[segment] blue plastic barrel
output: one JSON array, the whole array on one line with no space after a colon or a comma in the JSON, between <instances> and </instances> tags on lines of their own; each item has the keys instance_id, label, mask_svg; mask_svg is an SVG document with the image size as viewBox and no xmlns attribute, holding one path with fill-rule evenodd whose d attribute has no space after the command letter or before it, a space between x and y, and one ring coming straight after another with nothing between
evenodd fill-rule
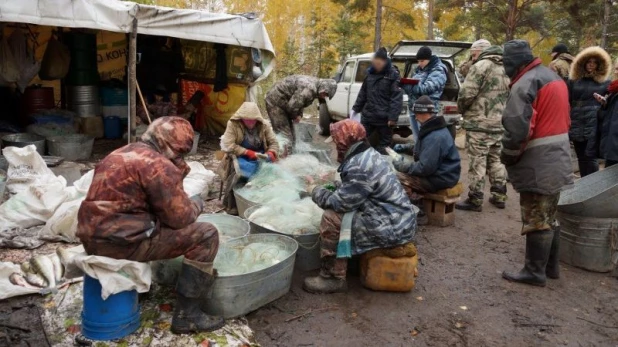
<instances>
[{"instance_id":1,"label":"blue plastic barrel","mask_svg":"<svg viewBox=\"0 0 618 347\"><path fill-rule=\"evenodd\" d=\"M84 274L83 291L82 333L85 337L94 340L110 340L122 338L132 333L138 329L140 325L140 315L137 290L127 291L109 296L106 301L101 298L101 286L99 281Z\"/></svg>"},{"instance_id":2,"label":"blue plastic barrel","mask_svg":"<svg viewBox=\"0 0 618 347\"><path fill-rule=\"evenodd\" d=\"M104 117L104 132L105 138L110 139L114 139L121 138L123 134L122 122L120 117L114 116L110 116L108 117Z\"/></svg>"},{"instance_id":3,"label":"blue plastic barrel","mask_svg":"<svg viewBox=\"0 0 618 347\"><path fill-rule=\"evenodd\" d=\"M99 92L101 99L101 104L104 106L120 106L128 104L128 89L126 88L101 87Z\"/></svg>"}]
</instances>

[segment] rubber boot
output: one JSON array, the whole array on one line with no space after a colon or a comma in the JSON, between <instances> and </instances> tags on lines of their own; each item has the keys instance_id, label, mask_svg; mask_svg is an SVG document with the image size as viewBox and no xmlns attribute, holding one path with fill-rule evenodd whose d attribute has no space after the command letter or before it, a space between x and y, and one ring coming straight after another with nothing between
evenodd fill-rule
<instances>
[{"instance_id":1,"label":"rubber boot","mask_svg":"<svg viewBox=\"0 0 618 347\"><path fill-rule=\"evenodd\" d=\"M456 204L455 208L459 210L469 211L482 212L483 196L485 195L481 192L474 192L470 191L468 194L468 198L464 201Z\"/></svg>"},{"instance_id":2,"label":"rubber boot","mask_svg":"<svg viewBox=\"0 0 618 347\"><path fill-rule=\"evenodd\" d=\"M490 197L489 202L496 207L500 209L505 209L505 203L507 199L507 189L506 185L502 186L492 186L490 190L492 196Z\"/></svg>"},{"instance_id":3,"label":"rubber boot","mask_svg":"<svg viewBox=\"0 0 618 347\"><path fill-rule=\"evenodd\" d=\"M225 324L223 317L211 316L202 311L200 307L202 302L211 296L215 278L214 271L212 267L212 263L205 263L193 261L185 259L183 263L176 287L177 295L177 300L172 320L171 331L175 334L186 334L213 331L222 328Z\"/></svg>"},{"instance_id":4,"label":"rubber boot","mask_svg":"<svg viewBox=\"0 0 618 347\"><path fill-rule=\"evenodd\" d=\"M334 255L329 257L323 257L321 260L322 265L318 276L305 278L303 288L305 291L316 294L325 294L341 292L347 292L347 282L345 278L338 278L331 275L331 270L335 260Z\"/></svg>"},{"instance_id":5,"label":"rubber boot","mask_svg":"<svg viewBox=\"0 0 618 347\"><path fill-rule=\"evenodd\" d=\"M546 268L548 261L554 233L552 230L545 230L543 231L534 231L526 234L526 251L524 268L518 273L511 273L503 272L502 277L507 280L514 282L523 283L538 286L545 286L546 282Z\"/></svg>"},{"instance_id":6,"label":"rubber boot","mask_svg":"<svg viewBox=\"0 0 618 347\"><path fill-rule=\"evenodd\" d=\"M559 225L556 225L553 229L554 233L552 242L550 252L548 263L546 269L546 274L548 278L555 279L560 279L559 259L560 237L561 231Z\"/></svg>"}]
</instances>

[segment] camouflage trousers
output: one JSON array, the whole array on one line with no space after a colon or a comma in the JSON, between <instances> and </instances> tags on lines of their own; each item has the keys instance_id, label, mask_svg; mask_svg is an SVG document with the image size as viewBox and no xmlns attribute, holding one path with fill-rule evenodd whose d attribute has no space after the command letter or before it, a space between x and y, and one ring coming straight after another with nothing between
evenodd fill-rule
<instances>
[{"instance_id":1,"label":"camouflage trousers","mask_svg":"<svg viewBox=\"0 0 618 347\"><path fill-rule=\"evenodd\" d=\"M558 201L560 197L560 192L552 195L545 195L527 192L521 192L520 196L521 216L523 225L522 226L522 235L535 231L551 230L557 226L556 214Z\"/></svg>"},{"instance_id":2,"label":"camouflage trousers","mask_svg":"<svg viewBox=\"0 0 618 347\"><path fill-rule=\"evenodd\" d=\"M485 176L488 175L491 186L491 195L498 201L506 201L506 171L504 166L500 160L502 134L494 134L479 132L468 131L466 135L469 164L468 176L470 183L469 188L471 197L476 196L482 196L485 184Z\"/></svg>"},{"instance_id":3,"label":"camouflage trousers","mask_svg":"<svg viewBox=\"0 0 618 347\"><path fill-rule=\"evenodd\" d=\"M295 141L294 127L293 118L286 111L279 107L273 104L267 99L265 101L268 115L274 132L277 134L282 134L289 141L285 148L287 153L291 153L292 148Z\"/></svg>"},{"instance_id":4,"label":"camouflage trousers","mask_svg":"<svg viewBox=\"0 0 618 347\"><path fill-rule=\"evenodd\" d=\"M84 243L85 248L88 254L108 257L116 259L124 259L141 262L169 259L184 255L186 259L201 262L213 262L218 250L219 244L219 237L216 227L209 223L196 222L182 229L175 230L162 226L158 233L151 237L140 242L126 245L116 244L110 242Z\"/></svg>"},{"instance_id":5,"label":"camouflage trousers","mask_svg":"<svg viewBox=\"0 0 618 347\"><path fill-rule=\"evenodd\" d=\"M321 263L320 276L325 277L332 277L345 279L347 271L348 259L344 258L336 258L343 214L336 213L332 210L325 210L321 220L320 229L321 242L320 249Z\"/></svg>"}]
</instances>

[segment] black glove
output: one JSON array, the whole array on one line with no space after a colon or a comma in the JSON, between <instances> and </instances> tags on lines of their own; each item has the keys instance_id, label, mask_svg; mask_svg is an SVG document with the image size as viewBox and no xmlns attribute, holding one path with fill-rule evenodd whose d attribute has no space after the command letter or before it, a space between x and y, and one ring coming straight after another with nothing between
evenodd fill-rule
<instances>
[{"instance_id":1,"label":"black glove","mask_svg":"<svg viewBox=\"0 0 618 347\"><path fill-rule=\"evenodd\" d=\"M507 167L515 165L519 160L519 156L517 156L509 155L503 152L501 152L500 159L501 163L505 165Z\"/></svg>"}]
</instances>

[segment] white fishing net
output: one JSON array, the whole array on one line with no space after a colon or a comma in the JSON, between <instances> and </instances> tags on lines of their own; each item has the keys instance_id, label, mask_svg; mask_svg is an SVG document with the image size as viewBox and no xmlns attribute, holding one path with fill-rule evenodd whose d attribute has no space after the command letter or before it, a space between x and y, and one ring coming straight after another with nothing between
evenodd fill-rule
<instances>
[{"instance_id":1,"label":"white fishing net","mask_svg":"<svg viewBox=\"0 0 618 347\"><path fill-rule=\"evenodd\" d=\"M301 200L290 203L275 203L263 206L255 210L248 218L252 222L265 228L285 234L292 235L298 235L315 234L319 233L319 228L323 212L309 197Z\"/></svg>"},{"instance_id":2,"label":"white fishing net","mask_svg":"<svg viewBox=\"0 0 618 347\"><path fill-rule=\"evenodd\" d=\"M285 244L278 242L256 242L246 245L235 245L231 246L227 245L220 248L214 262L214 266L217 270L219 275L224 276L231 276L244 274L261 270L274 265L282 261L289 256L290 252L286 248Z\"/></svg>"}]
</instances>

